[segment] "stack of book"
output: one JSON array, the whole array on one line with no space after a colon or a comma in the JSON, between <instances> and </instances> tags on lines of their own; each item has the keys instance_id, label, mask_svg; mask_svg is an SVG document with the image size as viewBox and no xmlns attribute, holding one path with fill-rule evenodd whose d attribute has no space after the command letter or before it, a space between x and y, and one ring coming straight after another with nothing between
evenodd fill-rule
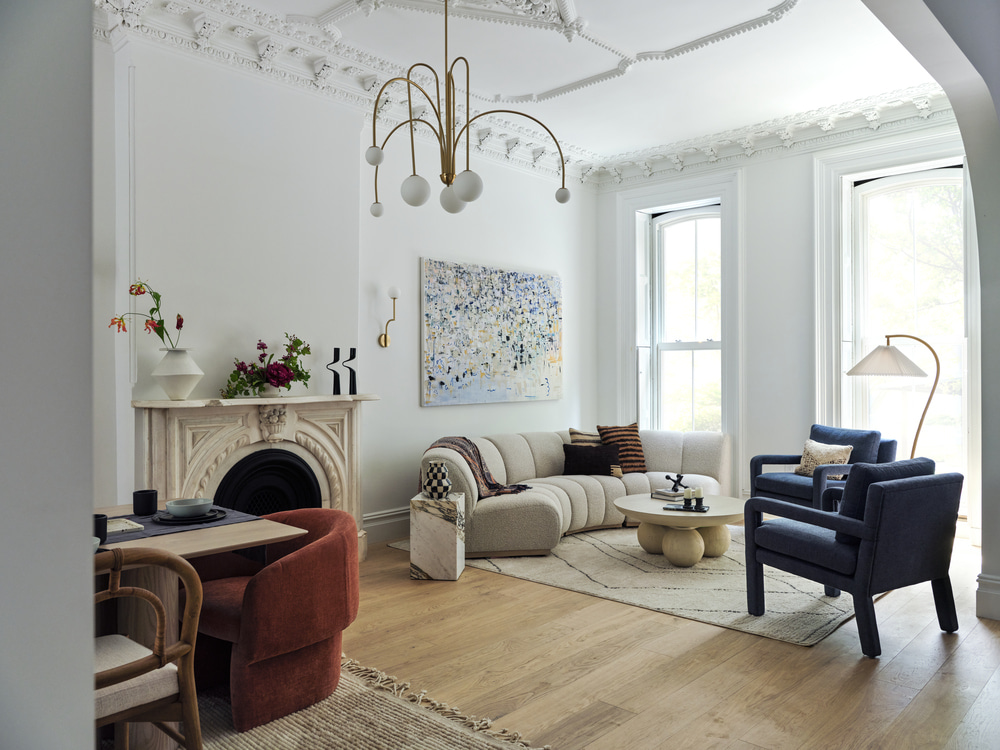
<instances>
[{"instance_id":1,"label":"stack of book","mask_svg":"<svg viewBox=\"0 0 1000 750\"><path fill-rule=\"evenodd\" d=\"M679 497L683 497L683 491L671 491L663 488L654 490L651 494L653 499L675 499Z\"/></svg>"}]
</instances>

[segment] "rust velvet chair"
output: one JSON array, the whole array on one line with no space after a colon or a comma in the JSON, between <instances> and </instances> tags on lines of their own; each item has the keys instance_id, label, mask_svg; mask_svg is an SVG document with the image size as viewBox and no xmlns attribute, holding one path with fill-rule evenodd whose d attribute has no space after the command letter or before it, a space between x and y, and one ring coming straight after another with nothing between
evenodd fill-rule
<instances>
[{"instance_id":1,"label":"rust velvet chair","mask_svg":"<svg viewBox=\"0 0 1000 750\"><path fill-rule=\"evenodd\" d=\"M192 560L202 579L203 599L196 670L200 688L224 677L227 664L233 722L236 730L242 732L314 704L332 694L339 683L343 631L356 617L359 601L357 528L353 516L343 511L324 508L306 508L275 513L263 517L307 530L307 534L291 540L267 545L262 565L235 553L225 553Z\"/></svg>"}]
</instances>

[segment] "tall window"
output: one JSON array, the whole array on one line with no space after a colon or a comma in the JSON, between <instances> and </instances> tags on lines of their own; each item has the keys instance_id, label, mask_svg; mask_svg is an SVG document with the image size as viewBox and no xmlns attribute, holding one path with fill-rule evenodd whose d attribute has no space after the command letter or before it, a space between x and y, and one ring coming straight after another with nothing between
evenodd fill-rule
<instances>
[{"instance_id":1,"label":"tall window","mask_svg":"<svg viewBox=\"0 0 1000 750\"><path fill-rule=\"evenodd\" d=\"M641 342L639 368L639 400L640 422L655 429L721 431L723 422L722 389L722 255L720 206L711 206L666 212L650 218L645 234L646 252L640 253L639 300L645 300L638 326Z\"/></svg>"},{"instance_id":2,"label":"tall window","mask_svg":"<svg viewBox=\"0 0 1000 750\"><path fill-rule=\"evenodd\" d=\"M856 184L853 193L853 240L844 260L845 316L842 327L846 369L891 334L908 334L926 340L937 352L941 365L940 379L917 444L917 455L932 457L941 471L968 471L970 415L966 286L966 247L964 226L963 169L958 167L892 176ZM931 352L918 342L896 337L890 341L926 372L929 377L842 377L841 405L844 424L877 428L899 441L899 458L909 457L916 429L933 381L936 366Z\"/></svg>"}]
</instances>

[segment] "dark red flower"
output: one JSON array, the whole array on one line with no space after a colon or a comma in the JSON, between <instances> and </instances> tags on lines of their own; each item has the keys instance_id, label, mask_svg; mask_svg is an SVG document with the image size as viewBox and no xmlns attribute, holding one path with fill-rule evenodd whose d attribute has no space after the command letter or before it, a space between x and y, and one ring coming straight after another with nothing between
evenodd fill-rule
<instances>
[{"instance_id":1,"label":"dark red flower","mask_svg":"<svg viewBox=\"0 0 1000 750\"><path fill-rule=\"evenodd\" d=\"M184 323L184 320L181 314L177 314L176 319L176 328L179 332L182 328Z\"/></svg>"},{"instance_id":2,"label":"dark red flower","mask_svg":"<svg viewBox=\"0 0 1000 750\"><path fill-rule=\"evenodd\" d=\"M294 380L295 376L293 371L286 365L280 362L273 362L267 366L265 373L265 378L268 383L276 387L285 387Z\"/></svg>"}]
</instances>

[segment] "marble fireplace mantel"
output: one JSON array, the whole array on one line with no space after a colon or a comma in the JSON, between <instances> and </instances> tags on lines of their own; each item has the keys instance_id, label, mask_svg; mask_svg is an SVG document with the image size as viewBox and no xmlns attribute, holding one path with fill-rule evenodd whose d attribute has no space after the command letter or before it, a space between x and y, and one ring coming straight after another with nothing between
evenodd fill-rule
<instances>
[{"instance_id":1,"label":"marble fireplace mantel","mask_svg":"<svg viewBox=\"0 0 1000 750\"><path fill-rule=\"evenodd\" d=\"M376 394L331 396L301 396L191 400L143 400L131 402L141 419L136 431L143 486L158 489L161 498L212 497L226 473L239 461L257 451L277 448L296 454L312 468L320 487L322 506L345 510L355 518L358 527L360 556L363 560L366 553L366 534L362 527L360 480L360 406L362 402L377 400Z\"/></svg>"}]
</instances>

